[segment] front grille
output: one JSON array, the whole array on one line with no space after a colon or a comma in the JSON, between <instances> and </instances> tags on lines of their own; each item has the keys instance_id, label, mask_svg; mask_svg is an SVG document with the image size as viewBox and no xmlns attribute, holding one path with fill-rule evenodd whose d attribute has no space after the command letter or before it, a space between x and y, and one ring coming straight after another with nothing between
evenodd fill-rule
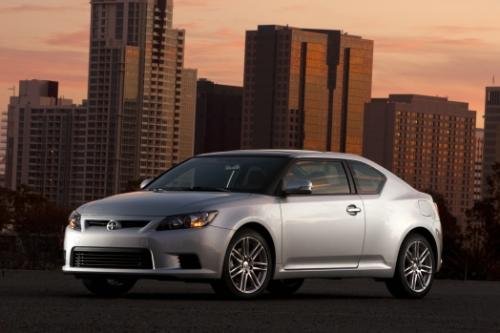
<instances>
[{"instance_id":1,"label":"front grille","mask_svg":"<svg viewBox=\"0 0 500 333\"><path fill-rule=\"evenodd\" d=\"M99 268L133 269L152 269L152 261L150 252L146 249L138 248L111 248L89 247L76 247L72 249L71 264L72 267Z\"/></svg>"},{"instance_id":2,"label":"front grille","mask_svg":"<svg viewBox=\"0 0 500 333\"><path fill-rule=\"evenodd\" d=\"M116 222L120 222L121 228L142 228L146 226L150 221L146 220L120 220ZM86 227L103 227L105 228L110 220L86 220Z\"/></svg>"}]
</instances>

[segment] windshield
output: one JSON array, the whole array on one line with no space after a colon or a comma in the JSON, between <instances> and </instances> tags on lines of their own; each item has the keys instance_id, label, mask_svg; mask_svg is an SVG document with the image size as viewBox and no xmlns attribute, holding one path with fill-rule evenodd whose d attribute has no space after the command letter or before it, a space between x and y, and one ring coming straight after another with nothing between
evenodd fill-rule
<instances>
[{"instance_id":1,"label":"windshield","mask_svg":"<svg viewBox=\"0 0 500 333\"><path fill-rule=\"evenodd\" d=\"M264 193L276 178L288 161L287 157L226 156L207 156L193 158L172 169L161 176L152 183L146 187L146 190L169 191L211 191Z\"/></svg>"}]
</instances>

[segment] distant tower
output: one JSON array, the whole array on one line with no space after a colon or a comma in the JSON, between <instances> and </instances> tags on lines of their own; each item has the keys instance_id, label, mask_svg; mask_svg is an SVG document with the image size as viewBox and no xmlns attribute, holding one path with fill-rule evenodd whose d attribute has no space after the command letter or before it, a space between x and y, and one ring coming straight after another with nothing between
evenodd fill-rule
<instances>
[{"instance_id":1,"label":"distant tower","mask_svg":"<svg viewBox=\"0 0 500 333\"><path fill-rule=\"evenodd\" d=\"M492 174L492 166L496 163L500 163L500 87L496 86L489 87L486 87L484 123L484 139L482 183L483 197L487 196L489 192L488 183L488 179Z\"/></svg>"},{"instance_id":2,"label":"distant tower","mask_svg":"<svg viewBox=\"0 0 500 333\"><path fill-rule=\"evenodd\" d=\"M98 198L126 190L130 181L159 174L173 164L180 162L178 151L179 139L179 125L182 121L181 83L184 54L184 31L172 28L173 0L91 0L91 27L88 96L89 117L87 131L86 154L86 200Z\"/></svg>"},{"instance_id":3,"label":"distant tower","mask_svg":"<svg viewBox=\"0 0 500 333\"><path fill-rule=\"evenodd\" d=\"M364 136L364 156L380 164L391 171L417 189L423 191L430 190L443 196L449 209L460 222L465 221L465 212L474 204L475 148L476 112L469 110L469 103L448 100L448 98L406 94L392 94L387 98L376 98L366 105L365 114L365 123L370 125L365 127Z\"/></svg>"},{"instance_id":4,"label":"distant tower","mask_svg":"<svg viewBox=\"0 0 500 333\"><path fill-rule=\"evenodd\" d=\"M373 41L350 35L337 30L302 29L285 26L265 25L246 33L244 86L242 125L242 147L247 148L292 148L347 152L361 154L362 148L364 105L370 101L372 81Z\"/></svg>"}]
</instances>

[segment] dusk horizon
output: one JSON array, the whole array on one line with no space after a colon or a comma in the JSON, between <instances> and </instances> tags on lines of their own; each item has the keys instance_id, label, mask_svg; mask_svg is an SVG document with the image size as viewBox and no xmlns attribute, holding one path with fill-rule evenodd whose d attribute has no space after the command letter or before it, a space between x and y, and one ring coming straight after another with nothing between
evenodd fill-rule
<instances>
[{"instance_id":1,"label":"dusk horizon","mask_svg":"<svg viewBox=\"0 0 500 333\"><path fill-rule=\"evenodd\" d=\"M301 28L315 28L339 30L374 41L374 64L372 97L385 97L389 94L408 93L447 97L451 100L469 103L469 109L477 111L477 127L483 127L484 102L484 87L493 85L500 57L500 40L494 14L500 8L500 4L487 0L480 1L476 12L470 13L470 6L447 1L436 5L427 0L413 6L411 16L406 16L408 8L392 0L386 0L374 6L355 1L350 3L313 1L306 4L302 1L277 1L272 3L257 1L253 6L227 1L175 0L174 27L186 30L186 44L185 67L198 69L198 76L221 84L242 85L243 73L245 32L263 24L288 25ZM60 82L61 95L78 103L87 96L88 52L90 6L88 1L76 1L70 5L60 0L51 0L35 6L29 2L7 0L0 7L0 15L5 27L0 33L0 69L3 74L0 78L0 102L6 107L13 86L17 87L19 80L30 79L54 80ZM221 19L219 13L224 13L228 18ZM464 17L468 17L466 25L462 24ZM18 22L30 22L21 27Z\"/></svg>"}]
</instances>

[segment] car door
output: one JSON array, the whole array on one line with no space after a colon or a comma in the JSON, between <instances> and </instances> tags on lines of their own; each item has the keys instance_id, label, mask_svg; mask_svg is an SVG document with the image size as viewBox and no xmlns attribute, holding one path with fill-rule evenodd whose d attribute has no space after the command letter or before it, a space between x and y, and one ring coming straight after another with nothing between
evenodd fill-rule
<instances>
[{"instance_id":1,"label":"car door","mask_svg":"<svg viewBox=\"0 0 500 333\"><path fill-rule=\"evenodd\" d=\"M347 175L347 168L341 160L326 160L311 159L307 160L298 160L292 164L283 180L283 184L288 184L299 178L305 178L312 183L311 194L286 195L281 201L282 221L283 261L285 270L294 270L356 268L362 251L365 228L365 221L363 204L358 195L354 193L354 188Z\"/></svg>"}]
</instances>

